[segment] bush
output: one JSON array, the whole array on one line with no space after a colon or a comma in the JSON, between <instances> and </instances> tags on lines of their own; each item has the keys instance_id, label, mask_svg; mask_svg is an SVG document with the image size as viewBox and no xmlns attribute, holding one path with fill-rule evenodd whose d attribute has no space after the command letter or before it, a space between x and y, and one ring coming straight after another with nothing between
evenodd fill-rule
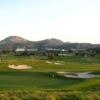
<instances>
[{"instance_id":1,"label":"bush","mask_svg":"<svg viewBox=\"0 0 100 100\"><path fill-rule=\"evenodd\" d=\"M87 95L86 100L93 100L92 96L88 96Z\"/></svg>"},{"instance_id":2,"label":"bush","mask_svg":"<svg viewBox=\"0 0 100 100\"><path fill-rule=\"evenodd\" d=\"M22 100L43 100L43 98L38 95L34 94L30 94L22 98Z\"/></svg>"},{"instance_id":3,"label":"bush","mask_svg":"<svg viewBox=\"0 0 100 100\"><path fill-rule=\"evenodd\" d=\"M19 100L19 98L17 96L13 96L9 99L12 100Z\"/></svg>"},{"instance_id":4,"label":"bush","mask_svg":"<svg viewBox=\"0 0 100 100\"><path fill-rule=\"evenodd\" d=\"M10 100L7 95L3 94L0 94L0 100Z\"/></svg>"},{"instance_id":5,"label":"bush","mask_svg":"<svg viewBox=\"0 0 100 100\"><path fill-rule=\"evenodd\" d=\"M56 100L54 96L50 95L52 96L47 96L45 100Z\"/></svg>"}]
</instances>

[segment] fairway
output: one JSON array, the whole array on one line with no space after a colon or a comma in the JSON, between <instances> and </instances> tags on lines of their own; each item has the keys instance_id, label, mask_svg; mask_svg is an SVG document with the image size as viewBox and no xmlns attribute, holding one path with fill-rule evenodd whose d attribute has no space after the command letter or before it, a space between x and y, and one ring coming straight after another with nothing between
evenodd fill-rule
<instances>
[{"instance_id":1,"label":"fairway","mask_svg":"<svg viewBox=\"0 0 100 100\"><path fill-rule=\"evenodd\" d=\"M0 90L8 90L25 89L25 90L30 89L58 89L75 90L83 90L87 89L99 88L100 86L100 77L88 78L89 79L81 78L70 78L64 77L64 76L57 73L58 72L92 72L96 74L99 74L100 70L100 64L98 63L97 63L98 58L96 58L97 60L96 60L92 63L87 62L87 59L80 58L76 58L76 60L74 60L75 58L75 56L71 57L57 57L55 60L51 61L50 62L46 56L35 56L27 57L23 56L21 57L17 57L12 54L10 54L6 56L3 56L3 60L1 64L0 62ZM17 65L15 66L21 65L25 65L33 67L30 69L15 69L9 68L9 65Z\"/></svg>"}]
</instances>

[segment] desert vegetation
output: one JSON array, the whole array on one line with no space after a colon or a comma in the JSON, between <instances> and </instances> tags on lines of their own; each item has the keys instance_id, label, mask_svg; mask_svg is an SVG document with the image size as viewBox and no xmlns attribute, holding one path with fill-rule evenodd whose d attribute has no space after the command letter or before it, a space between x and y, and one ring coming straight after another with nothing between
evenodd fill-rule
<instances>
[{"instance_id":1,"label":"desert vegetation","mask_svg":"<svg viewBox=\"0 0 100 100\"><path fill-rule=\"evenodd\" d=\"M47 90L40 90L36 91L38 90L34 91L30 90L26 91L25 90L21 91L23 90L11 91L4 91L0 92L0 100L100 100L100 93L97 91L93 92L95 91L86 91L88 92L80 91L74 91L58 90L51 90L45 89Z\"/></svg>"}]
</instances>

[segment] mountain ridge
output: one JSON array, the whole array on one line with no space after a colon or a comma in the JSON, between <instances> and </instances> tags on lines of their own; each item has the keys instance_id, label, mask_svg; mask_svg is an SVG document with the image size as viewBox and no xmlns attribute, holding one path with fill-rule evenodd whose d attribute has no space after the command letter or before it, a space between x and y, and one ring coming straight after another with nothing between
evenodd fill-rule
<instances>
[{"instance_id":1,"label":"mountain ridge","mask_svg":"<svg viewBox=\"0 0 100 100\"><path fill-rule=\"evenodd\" d=\"M38 41L31 41L23 38L19 36L11 36L7 37L4 39L0 41L0 48L9 48L14 49L20 47L21 48L25 47L32 48L40 48L38 49L49 47L54 48L69 49L80 49L95 48L100 47L100 44L96 44L86 43L78 43L64 42L62 40L53 38L49 39L46 39Z\"/></svg>"},{"instance_id":2,"label":"mountain ridge","mask_svg":"<svg viewBox=\"0 0 100 100\"><path fill-rule=\"evenodd\" d=\"M0 41L0 43L3 43L1 44L8 42L18 42L18 43L22 42L26 42L29 41L19 36L10 36Z\"/></svg>"}]
</instances>

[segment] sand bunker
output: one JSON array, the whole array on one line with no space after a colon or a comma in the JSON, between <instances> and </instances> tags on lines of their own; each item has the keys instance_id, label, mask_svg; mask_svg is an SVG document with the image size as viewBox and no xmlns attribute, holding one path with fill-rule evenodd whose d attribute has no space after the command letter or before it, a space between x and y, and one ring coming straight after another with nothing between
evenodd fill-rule
<instances>
[{"instance_id":1,"label":"sand bunker","mask_svg":"<svg viewBox=\"0 0 100 100\"><path fill-rule=\"evenodd\" d=\"M51 64L60 65L64 63L60 62L54 62L46 61L46 63Z\"/></svg>"},{"instance_id":2,"label":"sand bunker","mask_svg":"<svg viewBox=\"0 0 100 100\"><path fill-rule=\"evenodd\" d=\"M62 63L56 62L53 64L60 65Z\"/></svg>"},{"instance_id":3,"label":"sand bunker","mask_svg":"<svg viewBox=\"0 0 100 100\"><path fill-rule=\"evenodd\" d=\"M18 66L14 65L10 65L7 67L14 69L31 69L32 67L31 66L23 65L16 65Z\"/></svg>"},{"instance_id":4,"label":"sand bunker","mask_svg":"<svg viewBox=\"0 0 100 100\"><path fill-rule=\"evenodd\" d=\"M90 72L82 72L78 73L70 72L56 72L58 73L65 76L65 77L74 78L87 78L100 77L100 75L91 74Z\"/></svg>"},{"instance_id":5,"label":"sand bunker","mask_svg":"<svg viewBox=\"0 0 100 100\"><path fill-rule=\"evenodd\" d=\"M49 61L48 61L45 62L51 64L53 63Z\"/></svg>"}]
</instances>

